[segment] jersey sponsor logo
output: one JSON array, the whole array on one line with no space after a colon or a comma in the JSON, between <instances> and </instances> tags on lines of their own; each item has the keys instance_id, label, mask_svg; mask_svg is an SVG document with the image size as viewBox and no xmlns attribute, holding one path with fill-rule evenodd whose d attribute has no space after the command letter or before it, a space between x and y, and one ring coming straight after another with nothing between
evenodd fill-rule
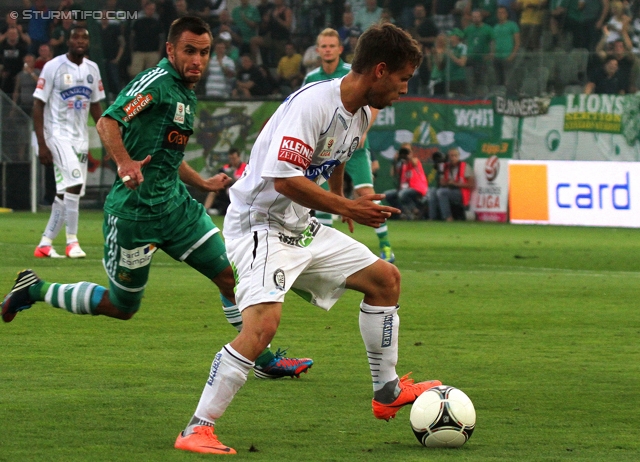
<instances>
[{"instance_id":1,"label":"jersey sponsor logo","mask_svg":"<svg viewBox=\"0 0 640 462\"><path fill-rule=\"evenodd\" d=\"M90 74L88 75L87 76L87 81L89 84L93 83L94 79L92 75Z\"/></svg>"},{"instance_id":2,"label":"jersey sponsor logo","mask_svg":"<svg viewBox=\"0 0 640 462\"><path fill-rule=\"evenodd\" d=\"M120 246L120 254L119 267L127 268L131 270L141 268L150 264L154 251L155 253L156 248L154 244L147 244L147 245L132 249L126 249Z\"/></svg>"},{"instance_id":3,"label":"jersey sponsor logo","mask_svg":"<svg viewBox=\"0 0 640 462\"><path fill-rule=\"evenodd\" d=\"M383 319L383 331L382 338L381 347L391 347L393 340L393 317L395 316L391 315L386 315Z\"/></svg>"},{"instance_id":4,"label":"jersey sponsor logo","mask_svg":"<svg viewBox=\"0 0 640 462\"><path fill-rule=\"evenodd\" d=\"M337 160L333 159L323 163L320 165L311 165L305 170L304 175L307 179L309 179L318 183L321 178L328 179L333 171L341 162Z\"/></svg>"},{"instance_id":5,"label":"jersey sponsor logo","mask_svg":"<svg viewBox=\"0 0 640 462\"><path fill-rule=\"evenodd\" d=\"M63 74L63 84L66 85L71 85L74 83L73 80L73 76L70 74Z\"/></svg>"},{"instance_id":6,"label":"jersey sponsor logo","mask_svg":"<svg viewBox=\"0 0 640 462\"><path fill-rule=\"evenodd\" d=\"M126 114L122 119L124 122L128 122L133 118L139 113L146 108L153 99L152 95L148 94L144 95L140 93L138 93L133 100L130 101L123 109Z\"/></svg>"},{"instance_id":7,"label":"jersey sponsor logo","mask_svg":"<svg viewBox=\"0 0 640 462\"><path fill-rule=\"evenodd\" d=\"M332 148L335 143L335 137L330 137L325 140L325 144L323 149L319 155L320 158L328 158L330 157Z\"/></svg>"},{"instance_id":8,"label":"jersey sponsor logo","mask_svg":"<svg viewBox=\"0 0 640 462\"><path fill-rule=\"evenodd\" d=\"M42 90L44 88L46 81L44 78L38 78L37 83L36 89L41 89Z\"/></svg>"},{"instance_id":9,"label":"jersey sponsor logo","mask_svg":"<svg viewBox=\"0 0 640 462\"><path fill-rule=\"evenodd\" d=\"M92 93L91 89L85 86L75 86L60 92L62 99L65 100L78 96L80 97L84 96L88 99L90 99Z\"/></svg>"},{"instance_id":10,"label":"jersey sponsor logo","mask_svg":"<svg viewBox=\"0 0 640 462\"><path fill-rule=\"evenodd\" d=\"M184 103L178 102L177 101L176 109L173 120L174 121L172 122L184 124L185 111L185 107Z\"/></svg>"},{"instance_id":11,"label":"jersey sponsor logo","mask_svg":"<svg viewBox=\"0 0 640 462\"><path fill-rule=\"evenodd\" d=\"M168 149L184 152L190 136L193 131L187 130L183 130L177 127L173 126L168 126L166 130L162 145L163 148Z\"/></svg>"},{"instance_id":12,"label":"jersey sponsor logo","mask_svg":"<svg viewBox=\"0 0 640 462\"><path fill-rule=\"evenodd\" d=\"M305 169L310 165L313 153L313 149L301 140L294 138L285 136L282 140L278 153L278 160L284 161L302 168Z\"/></svg>"}]
</instances>

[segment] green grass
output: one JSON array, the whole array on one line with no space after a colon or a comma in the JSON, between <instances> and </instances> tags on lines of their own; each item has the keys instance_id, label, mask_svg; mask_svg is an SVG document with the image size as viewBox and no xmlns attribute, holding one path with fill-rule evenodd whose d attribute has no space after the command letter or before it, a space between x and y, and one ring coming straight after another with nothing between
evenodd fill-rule
<instances>
[{"instance_id":1,"label":"green grass","mask_svg":"<svg viewBox=\"0 0 640 462\"><path fill-rule=\"evenodd\" d=\"M259 381L251 376L216 427L221 440L239 450L235 460L264 461L424 461L640 461L640 380L639 239L637 230L461 223L391 222L391 236L402 277L399 374L413 371L417 379L437 378L464 391L473 399L478 417L475 435L459 450L422 449L411 432L406 408L390 423L373 419L371 412L371 385L366 357L358 329L358 293L347 293L329 313L306 304L294 295L288 297L274 346L288 347L293 355L311 356L316 362L311 372L299 380ZM126 322L101 317L77 316L39 304L0 329L0 461L163 461L204 460L212 458L173 450L173 441L194 411L214 354L235 335L220 310L216 288L199 274L158 252L140 313ZM0 294L8 291L17 270L32 266L43 279L59 282L91 281L107 284L102 266L101 213L81 212L80 240L89 257L83 260L36 260L31 256L48 214L0 214ZM374 232L358 226L355 237L375 249Z\"/></svg>"}]
</instances>

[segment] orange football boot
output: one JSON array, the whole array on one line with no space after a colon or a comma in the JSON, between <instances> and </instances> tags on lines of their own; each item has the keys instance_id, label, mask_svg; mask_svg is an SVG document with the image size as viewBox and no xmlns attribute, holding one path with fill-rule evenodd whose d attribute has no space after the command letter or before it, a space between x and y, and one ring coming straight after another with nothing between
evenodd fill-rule
<instances>
[{"instance_id":1,"label":"orange football boot","mask_svg":"<svg viewBox=\"0 0 640 462\"><path fill-rule=\"evenodd\" d=\"M181 431L177 438L174 447L177 449L199 453L218 454L236 454L235 450L222 444L218 439L214 432L214 427L203 425L194 427L194 432L186 436L185 437Z\"/></svg>"},{"instance_id":2,"label":"orange football boot","mask_svg":"<svg viewBox=\"0 0 640 462\"><path fill-rule=\"evenodd\" d=\"M401 407L414 403L417 398L424 392L436 386L443 385L440 381L436 380L414 383L413 379L409 378L411 371L399 380L398 385L400 392L396 399L392 403L386 404L381 403L372 399L372 405L374 416L379 419L388 420L395 417L396 414Z\"/></svg>"}]
</instances>

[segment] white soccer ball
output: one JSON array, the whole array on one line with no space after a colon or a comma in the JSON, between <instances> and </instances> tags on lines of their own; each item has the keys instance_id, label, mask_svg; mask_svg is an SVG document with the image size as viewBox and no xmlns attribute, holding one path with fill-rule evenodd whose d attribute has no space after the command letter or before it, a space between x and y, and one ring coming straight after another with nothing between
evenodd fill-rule
<instances>
[{"instance_id":1,"label":"white soccer ball","mask_svg":"<svg viewBox=\"0 0 640 462\"><path fill-rule=\"evenodd\" d=\"M445 385L441 385L427 390L418 397L412 406L410 417L410 422L414 433L419 441L426 447L460 447L470 438L475 428L476 418L475 409L471 400L466 394L457 388Z\"/></svg>"}]
</instances>

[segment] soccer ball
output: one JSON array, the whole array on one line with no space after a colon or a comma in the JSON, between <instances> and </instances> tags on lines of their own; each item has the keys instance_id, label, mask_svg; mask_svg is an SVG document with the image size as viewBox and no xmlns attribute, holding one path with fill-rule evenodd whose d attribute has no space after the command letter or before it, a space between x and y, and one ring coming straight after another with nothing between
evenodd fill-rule
<instances>
[{"instance_id":1,"label":"soccer ball","mask_svg":"<svg viewBox=\"0 0 640 462\"><path fill-rule=\"evenodd\" d=\"M476 421L476 413L472 402L464 392L454 387L442 385L430 389L422 393L413 404L410 415L410 422L414 433L420 443L427 447L460 447L470 438L474 430Z\"/></svg>"}]
</instances>

